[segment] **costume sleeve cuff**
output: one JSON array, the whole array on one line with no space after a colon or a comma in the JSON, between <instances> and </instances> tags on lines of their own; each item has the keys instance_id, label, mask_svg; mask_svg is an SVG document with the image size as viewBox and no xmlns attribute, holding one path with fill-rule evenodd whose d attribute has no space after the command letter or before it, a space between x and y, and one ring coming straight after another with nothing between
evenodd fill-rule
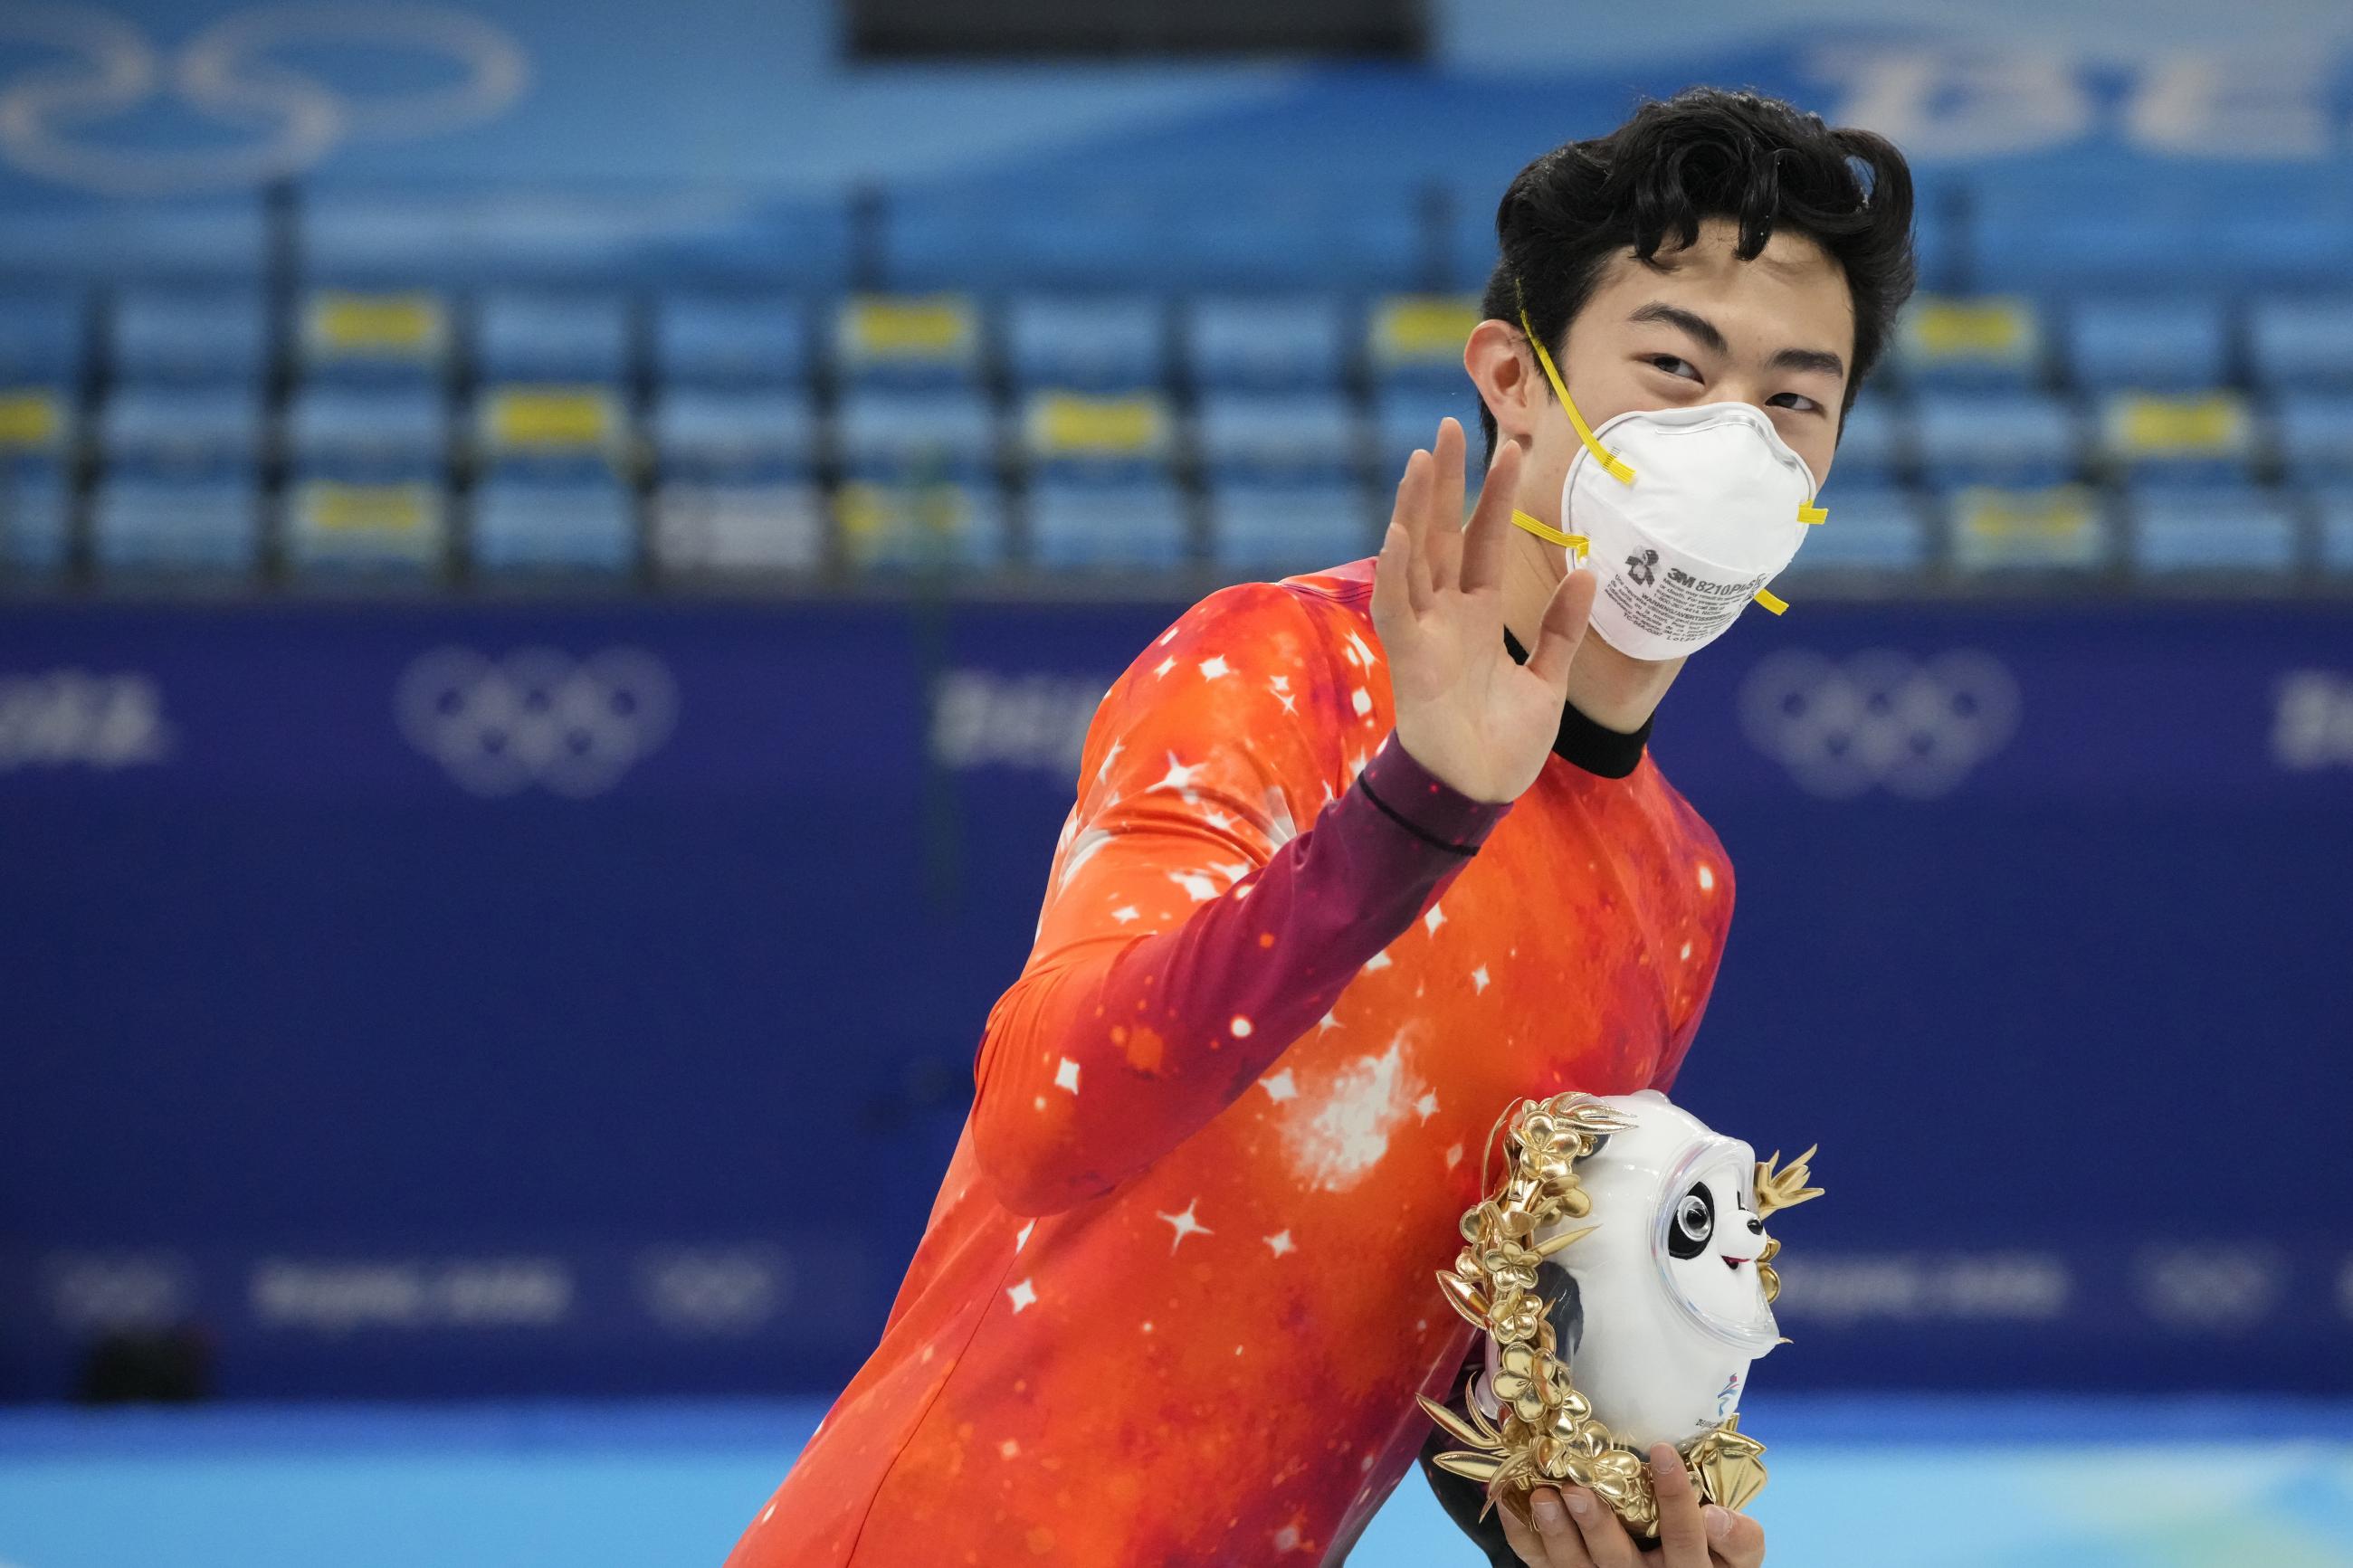
<instances>
[{"instance_id":1,"label":"costume sleeve cuff","mask_svg":"<svg viewBox=\"0 0 2353 1568\"><path fill-rule=\"evenodd\" d=\"M1357 777L1357 786L1398 824L1435 845L1466 854L1473 853L1510 807L1511 802L1480 802L1438 779L1408 752L1392 731Z\"/></svg>"}]
</instances>

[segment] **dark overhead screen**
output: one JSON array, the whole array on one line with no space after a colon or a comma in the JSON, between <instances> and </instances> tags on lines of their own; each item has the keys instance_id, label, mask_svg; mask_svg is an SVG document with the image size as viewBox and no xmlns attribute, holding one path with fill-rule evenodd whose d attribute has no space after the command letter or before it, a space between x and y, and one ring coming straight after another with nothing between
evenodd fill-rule
<instances>
[{"instance_id":1,"label":"dark overhead screen","mask_svg":"<svg viewBox=\"0 0 2353 1568\"><path fill-rule=\"evenodd\" d=\"M1034 57L1138 57L1270 54L1398 58L1419 57L1424 45L1423 0L845 0L851 54L860 58Z\"/></svg>"}]
</instances>

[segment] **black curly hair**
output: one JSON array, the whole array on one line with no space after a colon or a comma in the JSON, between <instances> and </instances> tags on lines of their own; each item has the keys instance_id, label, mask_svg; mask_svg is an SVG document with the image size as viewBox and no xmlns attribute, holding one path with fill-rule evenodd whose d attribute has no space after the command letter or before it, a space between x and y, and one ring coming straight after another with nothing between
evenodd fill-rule
<instances>
[{"instance_id":1,"label":"black curly hair","mask_svg":"<svg viewBox=\"0 0 2353 1568\"><path fill-rule=\"evenodd\" d=\"M1756 92L1702 87L1641 104L1628 121L1608 135L1563 144L1531 162L1512 180L1496 210L1499 258L1482 297L1482 316L1516 323L1520 308L1514 282L1524 285L1529 321L1558 361L1571 323L1592 295L1607 261L1624 247L1647 262L1662 248L1695 243L1703 217L1725 216L1737 224L1737 256L1753 260L1777 228L1810 237L1842 267L1856 321L1852 366L1841 419L1882 353L1895 316L1915 288L1914 186L1906 161L1889 141L1867 131L1831 128L1819 116ZM1479 416L1492 461L1497 424L1482 400Z\"/></svg>"}]
</instances>

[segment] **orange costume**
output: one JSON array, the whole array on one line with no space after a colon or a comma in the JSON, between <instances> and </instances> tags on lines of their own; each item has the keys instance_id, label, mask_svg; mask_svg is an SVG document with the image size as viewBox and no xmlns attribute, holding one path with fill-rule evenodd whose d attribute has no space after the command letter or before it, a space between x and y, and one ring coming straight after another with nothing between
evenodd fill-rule
<instances>
[{"instance_id":1,"label":"orange costume","mask_svg":"<svg viewBox=\"0 0 2353 1568\"><path fill-rule=\"evenodd\" d=\"M1186 611L1115 682L1094 714L1028 965L991 1011L978 1053L976 1100L880 1343L730 1557L731 1568L924 1568L1050 1563L1086 1568L1338 1563L1424 1444L1417 1392L1446 1397L1472 1332L1443 1302L1431 1277L1454 1258L1459 1215L1480 1197L1482 1142L1507 1102L1576 1088L1606 1094L1668 1085L1702 1016L1726 931L1734 887L1720 844L1642 750L1569 710L1538 781L1509 807L1477 802L1436 781L1394 742L1388 671L1370 618L1370 559L1319 573L1219 589Z\"/></svg>"}]
</instances>

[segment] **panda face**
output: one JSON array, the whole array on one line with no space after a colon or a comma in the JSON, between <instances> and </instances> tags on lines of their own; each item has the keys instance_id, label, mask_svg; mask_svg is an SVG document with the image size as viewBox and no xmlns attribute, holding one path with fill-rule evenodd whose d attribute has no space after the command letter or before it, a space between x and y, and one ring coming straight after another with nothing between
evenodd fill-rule
<instances>
[{"instance_id":1,"label":"panda face","mask_svg":"<svg viewBox=\"0 0 2353 1568\"><path fill-rule=\"evenodd\" d=\"M1745 1146L1721 1140L1694 1150L1668 1177L1656 1231L1660 1268L1671 1295L1705 1326L1746 1339L1769 1329L1771 1320L1756 1266L1768 1243L1754 1198L1753 1165Z\"/></svg>"}]
</instances>

